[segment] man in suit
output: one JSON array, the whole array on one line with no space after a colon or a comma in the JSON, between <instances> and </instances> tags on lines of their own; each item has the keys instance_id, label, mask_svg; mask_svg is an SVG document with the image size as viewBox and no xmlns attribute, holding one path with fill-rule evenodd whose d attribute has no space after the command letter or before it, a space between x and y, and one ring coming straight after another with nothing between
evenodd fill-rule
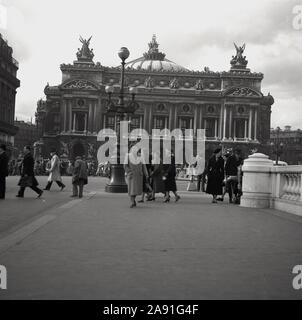
<instances>
[{"instance_id":1,"label":"man in suit","mask_svg":"<svg viewBox=\"0 0 302 320\"><path fill-rule=\"evenodd\" d=\"M6 185L6 178L8 175L8 157L6 153L6 146L3 144L1 144L0 147L0 200L3 199L5 199Z\"/></svg>"},{"instance_id":2,"label":"man in suit","mask_svg":"<svg viewBox=\"0 0 302 320\"><path fill-rule=\"evenodd\" d=\"M29 187L38 194L38 198L42 196L43 191L36 186L38 186L38 182L35 177L34 174L34 160L31 154L31 151L30 146L26 146L25 148L24 146L24 157L21 166L21 176L20 180L18 184L20 187L20 189L16 197L23 198L24 196L24 192L26 187Z\"/></svg>"}]
</instances>

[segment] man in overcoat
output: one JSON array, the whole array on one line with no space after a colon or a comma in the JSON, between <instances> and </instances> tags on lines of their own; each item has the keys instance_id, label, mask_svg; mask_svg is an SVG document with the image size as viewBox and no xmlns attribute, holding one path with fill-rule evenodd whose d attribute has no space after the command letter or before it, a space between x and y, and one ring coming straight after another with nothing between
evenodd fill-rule
<instances>
[{"instance_id":1,"label":"man in overcoat","mask_svg":"<svg viewBox=\"0 0 302 320\"><path fill-rule=\"evenodd\" d=\"M24 149L24 157L21 164L21 177L18 184L20 187L19 191L16 197L23 198L26 187L29 187L38 194L38 198L40 198L43 193L43 191L36 186L38 186L38 182L35 177L34 172L34 160L31 154L31 150L30 146L25 146Z\"/></svg>"}]
</instances>

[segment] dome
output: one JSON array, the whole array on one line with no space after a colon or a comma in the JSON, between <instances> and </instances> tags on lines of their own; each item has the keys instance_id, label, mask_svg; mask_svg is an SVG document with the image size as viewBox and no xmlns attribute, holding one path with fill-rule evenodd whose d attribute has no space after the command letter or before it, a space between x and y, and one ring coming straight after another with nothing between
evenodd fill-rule
<instances>
[{"instance_id":1,"label":"dome","mask_svg":"<svg viewBox=\"0 0 302 320\"><path fill-rule=\"evenodd\" d=\"M135 69L135 70L158 71L170 71L174 72L189 71L189 70L165 58L165 53L159 52L158 48L158 44L156 40L156 36L153 34L152 41L148 44L149 48L148 52L144 53L143 57L134 60L126 63L125 68Z\"/></svg>"}]
</instances>

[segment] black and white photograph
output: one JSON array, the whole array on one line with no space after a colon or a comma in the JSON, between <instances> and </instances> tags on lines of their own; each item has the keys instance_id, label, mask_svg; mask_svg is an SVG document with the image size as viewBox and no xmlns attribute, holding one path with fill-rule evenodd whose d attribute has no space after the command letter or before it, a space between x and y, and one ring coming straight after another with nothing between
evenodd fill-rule
<instances>
[{"instance_id":1,"label":"black and white photograph","mask_svg":"<svg viewBox=\"0 0 302 320\"><path fill-rule=\"evenodd\" d=\"M302 300L302 0L212 0L134 0L124 1L85 0L0 0L0 298L1 302L16 301L92 300L102 302L98 309L99 319L155 318L160 316L188 318L202 315L202 301Z\"/></svg>"}]
</instances>

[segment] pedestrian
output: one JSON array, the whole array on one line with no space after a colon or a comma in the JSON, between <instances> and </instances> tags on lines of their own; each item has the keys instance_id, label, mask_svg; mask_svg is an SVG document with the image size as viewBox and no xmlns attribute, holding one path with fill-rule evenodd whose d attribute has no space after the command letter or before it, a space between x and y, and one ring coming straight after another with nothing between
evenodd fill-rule
<instances>
[{"instance_id":1,"label":"pedestrian","mask_svg":"<svg viewBox=\"0 0 302 320\"><path fill-rule=\"evenodd\" d=\"M72 180L73 189L73 193L71 197L77 197L82 198L83 194L84 185L88 184L88 175L87 164L85 160L84 159L83 161L81 156L77 156L74 164Z\"/></svg>"},{"instance_id":2,"label":"pedestrian","mask_svg":"<svg viewBox=\"0 0 302 320\"><path fill-rule=\"evenodd\" d=\"M165 197L164 201L165 203L170 201L170 192L174 192L173 193L175 197L175 202L177 202L180 198L180 197L177 193L176 177L176 173L175 158L173 154L171 154L171 163L169 164L164 164L163 167L163 177L165 189Z\"/></svg>"},{"instance_id":3,"label":"pedestrian","mask_svg":"<svg viewBox=\"0 0 302 320\"><path fill-rule=\"evenodd\" d=\"M196 157L196 162L194 167L195 169L195 173L197 176L197 192L202 191L202 187L204 182L204 177L205 161L203 155L199 154Z\"/></svg>"},{"instance_id":4,"label":"pedestrian","mask_svg":"<svg viewBox=\"0 0 302 320\"><path fill-rule=\"evenodd\" d=\"M236 203L238 198L239 189L238 188L238 184L240 184L240 165L241 167L243 161L240 155L241 152L240 149L235 149L232 153L227 159L225 163L226 187L227 191L229 195L229 202L232 203Z\"/></svg>"},{"instance_id":5,"label":"pedestrian","mask_svg":"<svg viewBox=\"0 0 302 320\"><path fill-rule=\"evenodd\" d=\"M212 156L209 160L206 172L207 174L207 180L208 178L207 184L206 193L211 194L213 197L212 203L217 203L217 195L221 195L223 193L222 189L222 185L224 177L224 161L221 155L221 149L217 148L214 152Z\"/></svg>"},{"instance_id":6,"label":"pedestrian","mask_svg":"<svg viewBox=\"0 0 302 320\"><path fill-rule=\"evenodd\" d=\"M124 165L126 180L128 187L128 194L130 198L130 202L131 202L130 208L136 207L136 196L141 195L143 192L143 178L144 174L148 179L148 173L145 165L141 162L137 163L137 153L135 148L131 148L131 150L128 156L128 161Z\"/></svg>"},{"instance_id":7,"label":"pedestrian","mask_svg":"<svg viewBox=\"0 0 302 320\"><path fill-rule=\"evenodd\" d=\"M31 150L30 146L25 146L24 149L24 155L23 159L21 163L21 176L18 184L20 187L18 194L15 196L18 197L23 198L26 187L29 187L38 194L38 198L40 198L43 193L43 191L37 187L39 185L38 182L35 177L34 172L34 160L31 154Z\"/></svg>"},{"instance_id":8,"label":"pedestrian","mask_svg":"<svg viewBox=\"0 0 302 320\"><path fill-rule=\"evenodd\" d=\"M165 184L163 178L163 167L162 160L158 152L154 152L153 155L152 165L150 169L150 177L152 181L152 196L147 200L151 201L155 201L155 197L156 193L163 193L165 196Z\"/></svg>"},{"instance_id":9,"label":"pedestrian","mask_svg":"<svg viewBox=\"0 0 302 320\"><path fill-rule=\"evenodd\" d=\"M45 188L43 189L49 191L51 187L53 182L56 182L57 184L61 189L61 192L65 187L66 186L62 183L61 172L60 173L61 167L60 160L57 154L56 153L55 149L52 149L50 153L51 157L50 164L50 166L48 170L49 173L48 182Z\"/></svg>"},{"instance_id":10,"label":"pedestrian","mask_svg":"<svg viewBox=\"0 0 302 320\"><path fill-rule=\"evenodd\" d=\"M148 157L148 156L145 150L144 151L143 155L144 153L143 164L145 165L147 174L148 175L144 174L143 177L143 191L141 200L137 201L140 203L144 203L145 197L146 195L147 197L147 202L152 196L152 189L150 181L150 172L151 168L150 164L150 157ZM149 158L148 161L148 163L146 163L145 158L147 158L147 157Z\"/></svg>"},{"instance_id":11,"label":"pedestrian","mask_svg":"<svg viewBox=\"0 0 302 320\"><path fill-rule=\"evenodd\" d=\"M6 178L8 175L8 157L6 153L6 145L2 144L0 146L0 200L3 199L5 199L6 187Z\"/></svg>"}]
</instances>

